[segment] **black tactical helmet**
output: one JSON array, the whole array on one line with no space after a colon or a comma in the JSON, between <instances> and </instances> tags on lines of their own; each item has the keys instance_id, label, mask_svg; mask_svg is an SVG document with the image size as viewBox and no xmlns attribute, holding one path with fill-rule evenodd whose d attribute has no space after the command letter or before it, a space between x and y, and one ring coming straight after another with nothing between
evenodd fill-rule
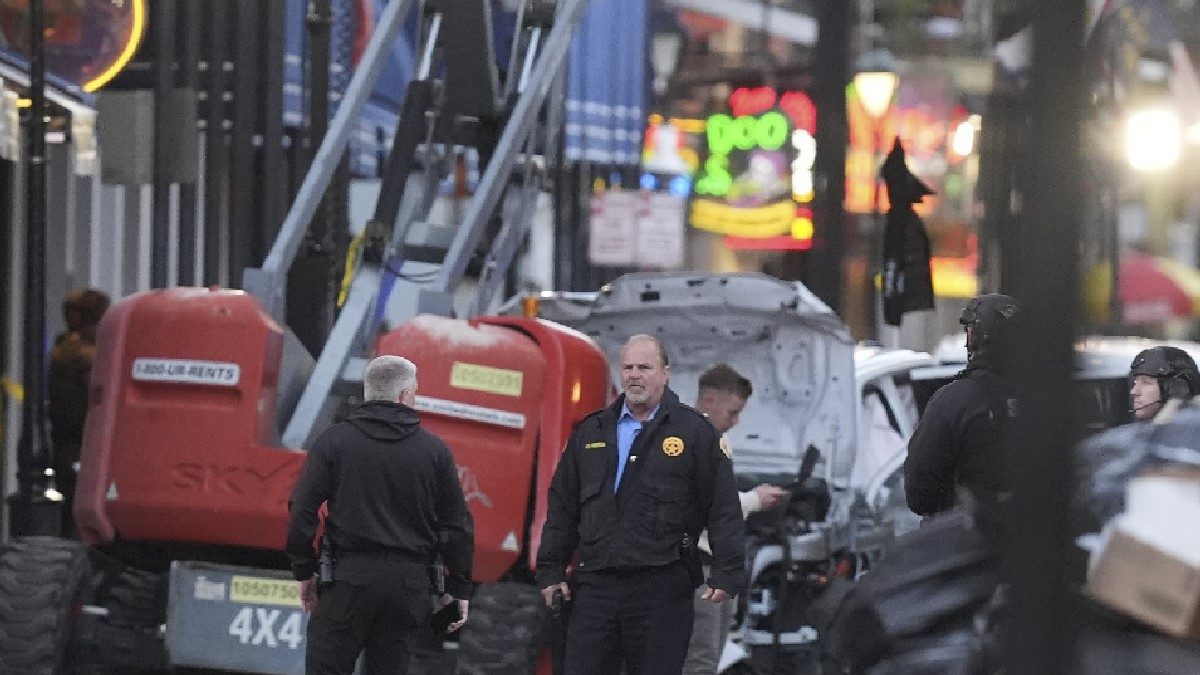
<instances>
[{"instance_id":1,"label":"black tactical helmet","mask_svg":"<svg viewBox=\"0 0 1200 675\"><path fill-rule=\"evenodd\" d=\"M959 322L965 328L971 328L976 342L968 344L968 349L973 352L981 349L986 346L1006 339L1020 311L1020 303L1013 297L1001 294L985 294L971 300L960 315Z\"/></svg>"},{"instance_id":2,"label":"black tactical helmet","mask_svg":"<svg viewBox=\"0 0 1200 675\"><path fill-rule=\"evenodd\" d=\"M1158 380L1163 399L1176 398L1188 398L1200 393L1200 371L1191 356L1184 350L1170 346L1157 346L1142 351L1134 359L1130 368L1130 377L1141 375L1153 377Z\"/></svg>"}]
</instances>

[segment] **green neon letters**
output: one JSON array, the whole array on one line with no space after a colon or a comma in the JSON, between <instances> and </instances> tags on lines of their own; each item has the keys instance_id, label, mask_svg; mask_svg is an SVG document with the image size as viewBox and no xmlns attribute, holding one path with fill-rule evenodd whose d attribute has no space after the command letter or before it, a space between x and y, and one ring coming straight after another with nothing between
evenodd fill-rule
<instances>
[{"instance_id":1,"label":"green neon letters","mask_svg":"<svg viewBox=\"0 0 1200 675\"><path fill-rule=\"evenodd\" d=\"M791 130L788 118L780 111L770 110L760 116L746 115L735 118L727 114L718 114L710 116L707 121L707 137L709 157L705 163L702 175L697 181L695 189L697 193L718 196L726 195L732 185L732 177L729 172L729 154L735 150L746 151L759 148L771 151L780 149L788 142Z\"/></svg>"}]
</instances>

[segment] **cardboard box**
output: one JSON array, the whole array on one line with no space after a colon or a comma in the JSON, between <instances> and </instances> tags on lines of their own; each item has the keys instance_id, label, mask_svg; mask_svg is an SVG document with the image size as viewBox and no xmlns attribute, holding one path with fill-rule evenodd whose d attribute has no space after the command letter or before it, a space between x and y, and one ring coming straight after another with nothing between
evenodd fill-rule
<instances>
[{"instance_id":1,"label":"cardboard box","mask_svg":"<svg viewBox=\"0 0 1200 675\"><path fill-rule=\"evenodd\" d=\"M1086 591L1094 599L1118 611L1140 620L1168 634L1200 641L1200 564L1170 554L1117 525L1110 532L1089 575Z\"/></svg>"},{"instance_id":2,"label":"cardboard box","mask_svg":"<svg viewBox=\"0 0 1200 675\"><path fill-rule=\"evenodd\" d=\"M1200 640L1200 472L1186 468L1158 468L1130 480L1126 488L1126 510L1106 527L1091 562L1086 590L1096 600L1173 636Z\"/></svg>"}]
</instances>

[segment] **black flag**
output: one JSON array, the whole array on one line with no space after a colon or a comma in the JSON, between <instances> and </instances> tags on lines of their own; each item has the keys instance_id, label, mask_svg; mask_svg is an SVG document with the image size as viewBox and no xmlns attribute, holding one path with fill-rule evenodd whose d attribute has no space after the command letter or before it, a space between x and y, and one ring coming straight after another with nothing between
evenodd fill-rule
<instances>
[{"instance_id":1,"label":"black flag","mask_svg":"<svg viewBox=\"0 0 1200 675\"><path fill-rule=\"evenodd\" d=\"M913 209L913 204L921 202L925 194L934 194L921 180L911 173L906 165L903 147L898 136L881 168L880 173L886 186L890 204L885 223L882 254L882 299L884 319L888 325L899 326L905 312L934 308L930 255L930 242L923 222Z\"/></svg>"}]
</instances>

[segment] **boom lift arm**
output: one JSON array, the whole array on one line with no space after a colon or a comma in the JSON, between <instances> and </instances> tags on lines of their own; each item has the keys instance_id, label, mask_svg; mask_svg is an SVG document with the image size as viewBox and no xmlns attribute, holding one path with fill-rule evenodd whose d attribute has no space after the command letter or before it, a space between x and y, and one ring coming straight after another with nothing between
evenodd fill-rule
<instances>
[{"instance_id":1,"label":"boom lift arm","mask_svg":"<svg viewBox=\"0 0 1200 675\"><path fill-rule=\"evenodd\" d=\"M571 38L582 19L588 0L532 1L521 8L517 32L504 91L498 85L492 41L490 0L430 0L423 8L423 35L418 73L408 89L373 218L368 223L346 301L282 436L285 448L304 449L314 431L331 419L339 385L359 381L372 336L381 280L390 266L402 265L410 228L428 219L440 182L448 172L449 147L460 143L471 120L504 119L502 131L450 245L436 268L420 278L397 274L401 285L414 286L418 300L402 310L401 321L419 313L454 314L453 297L499 206L503 222L486 258L471 313L482 311L506 275L525 236L542 177L540 148L550 148L561 124L562 88L554 86L562 72ZM385 10L347 92L263 267L246 271L245 288L259 298L272 316L282 322L286 273L348 141L352 129L381 70L384 57L415 1L394 0Z\"/></svg>"}]
</instances>

